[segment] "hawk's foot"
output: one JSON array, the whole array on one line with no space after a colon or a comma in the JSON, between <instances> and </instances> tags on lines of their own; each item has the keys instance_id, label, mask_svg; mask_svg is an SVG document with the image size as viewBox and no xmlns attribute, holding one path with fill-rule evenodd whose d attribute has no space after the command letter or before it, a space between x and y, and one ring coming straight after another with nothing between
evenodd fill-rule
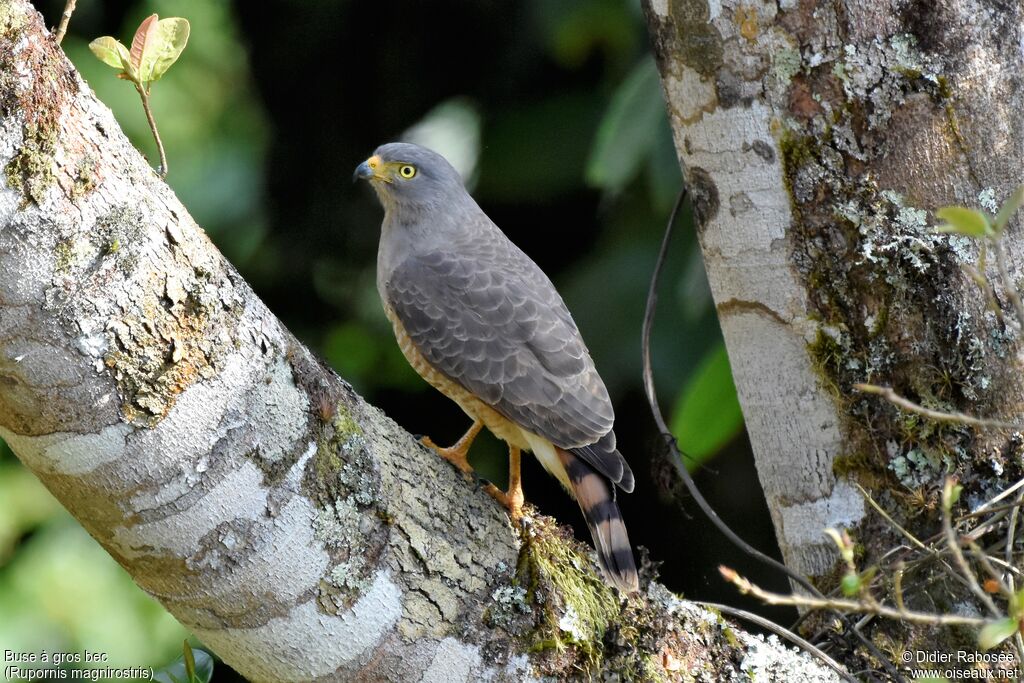
<instances>
[{"instance_id":1,"label":"hawk's foot","mask_svg":"<svg viewBox=\"0 0 1024 683\"><path fill-rule=\"evenodd\" d=\"M507 491L501 491L496 485L488 483L484 488L487 493L506 508L513 523L517 523L522 518L523 514L524 497L521 486L512 487Z\"/></svg>"},{"instance_id":2,"label":"hawk's foot","mask_svg":"<svg viewBox=\"0 0 1024 683\"><path fill-rule=\"evenodd\" d=\"M441 447L437 445L428 437L421 438L420 443L430 448L461 471L467 473L472 473L473 469L467 459L468 452L473 442L484 424L477 420L469 429L456 443L449 447Z\"/></svg>"},{"instance_id":3,"label":"hawk's foot","mask_svg":"<svg viewBox=\"0 0 1024 683\"><path fill-rule=\"evenodd\" d=\"M518 523L523 515L524 496L521 483L520 460L521 453L519 448L509 445L509 487L507 491L502 491L492 484L488 484L485 488L488 494L500 503L505 506L513 523Z\"/></svg>"}]
</instances>

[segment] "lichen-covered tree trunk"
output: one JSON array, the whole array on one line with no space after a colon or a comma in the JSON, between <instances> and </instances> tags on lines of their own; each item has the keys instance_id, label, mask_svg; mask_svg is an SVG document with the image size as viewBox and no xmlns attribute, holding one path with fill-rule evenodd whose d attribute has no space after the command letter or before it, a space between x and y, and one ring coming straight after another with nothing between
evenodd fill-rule
<instances>
[{"instance_id":1,"label":"lichen-covered tree trunk","mask_svg":"<svg viewBox=\"0 0 1024 683\"><path fill-rule=\"evenodd\" d=\"M837 555L823 528L850 527L865 546L864 562L879 558L892 542L854 485L863 484L892 515L926 536L938 531L936 498L946 472L959 474L972 504L1020 479L1019 438L937 423L898 411L878 397L856 393L855 382L885 385L927 407L1006 419L1020 418L1024 384L1015 316L1002 288L995 286L996 307L963 268L978 261L978 246L966 238L935 234L932 211L955 203L992 211L1024 178L1024 6L1017 2L888 0L770 1L645 0L678 153L693 195L701 246L762 483L786 562L799 572L823 579L835 570ZM1013 222L1005 241L1015 284L1024 247L1019 227ZM989 280L999 281L990 259Z\"/></svg>"},{"instance_id":2,"label":"lichen-covered tree trunk","mask_svg":"<svg viewBox=\"0 0 1024 683\"><path fill-rule=\"evenodd\" d=\"M0 436L133 578L226 661L253 681L413 680L432 681L523 680L543 675L565 678L601 672L627 679L745 680L751 674L831 681L835 676L786 649L733 628L712 612L677 599L654 582L630 601L619 601L597 576L592 558L548 519L532 514L521 536L491 499L359 397L290 335L235 272L128 140L61 52L27 0L0 0L0 297Z\"/></svg>"}]
</instances>

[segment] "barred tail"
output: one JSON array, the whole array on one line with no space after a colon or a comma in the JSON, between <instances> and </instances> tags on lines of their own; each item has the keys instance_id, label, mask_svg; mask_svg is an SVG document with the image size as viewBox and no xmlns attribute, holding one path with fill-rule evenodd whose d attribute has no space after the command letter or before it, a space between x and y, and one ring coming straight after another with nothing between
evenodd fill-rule
<instances>
[{"instance_id":1,"label":"barred tail","mask_svg":"<svg viewBox=\"0 0 1024 683\"><path fill-rule=\"evenodd\" d=\"M593 538L600 565L608 581L623 593L638 591L638 576L628 535L619 509L608 482L589 465L577 456L560 448L556 448L557 454L567 474L574 495L580 506Z\"/></svg>"}]
</instances>

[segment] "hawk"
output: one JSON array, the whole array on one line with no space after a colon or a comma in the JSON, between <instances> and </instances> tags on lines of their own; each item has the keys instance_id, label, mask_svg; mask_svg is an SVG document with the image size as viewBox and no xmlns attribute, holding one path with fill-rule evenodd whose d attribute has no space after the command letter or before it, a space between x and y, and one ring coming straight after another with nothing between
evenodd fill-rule
<instances>
[{"instance_id":1,"label":"hawk","mask_svg":"<svg viewBox=\"0 0 1024 683\"><path fill-rule=\"evenodd\" d=\"M390 143L381 146L355 170L355 178L369 180L385 210L377 259L377 288L404 356L425 380L457 403L474 422L465 435L449 448L440 448L427 438L423 442L464 472L472 472L466 454L482 426L507 443L509 450L509 488L505 493L490 485L489 492L506 506L513 520L520 518L523 501L520 473L520 452L529 450L578 502L591 532L602 569L610 584L627 593L638 590L638 576L627 532L613 491L633 491L634 475L616 447L613 407L576 324L548 276L491 221L468 193L458 172L439 154L414 144Z\"/></svg>"}]
</instances>

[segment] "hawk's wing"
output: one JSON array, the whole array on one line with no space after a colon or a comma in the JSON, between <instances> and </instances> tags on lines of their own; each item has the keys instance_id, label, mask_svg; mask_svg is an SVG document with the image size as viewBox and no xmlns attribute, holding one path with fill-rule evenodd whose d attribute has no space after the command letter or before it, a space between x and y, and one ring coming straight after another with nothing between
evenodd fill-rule
<instances>
[{"instance_id":1,"label":"hawk's wing","mask_svg":"<svg viewBox=\"0 0 1024 683\"><path fill-rule=\"evenodd\" d=\"M572 450L605 476L632 489L632 474L615 447L612 404L575 324L551 281L525 254L496 230L445 250L410 256L393 271L385 286L388 302L418 350L432 365L513 422L563 448Z\"/></svg>"}]
</instances>

